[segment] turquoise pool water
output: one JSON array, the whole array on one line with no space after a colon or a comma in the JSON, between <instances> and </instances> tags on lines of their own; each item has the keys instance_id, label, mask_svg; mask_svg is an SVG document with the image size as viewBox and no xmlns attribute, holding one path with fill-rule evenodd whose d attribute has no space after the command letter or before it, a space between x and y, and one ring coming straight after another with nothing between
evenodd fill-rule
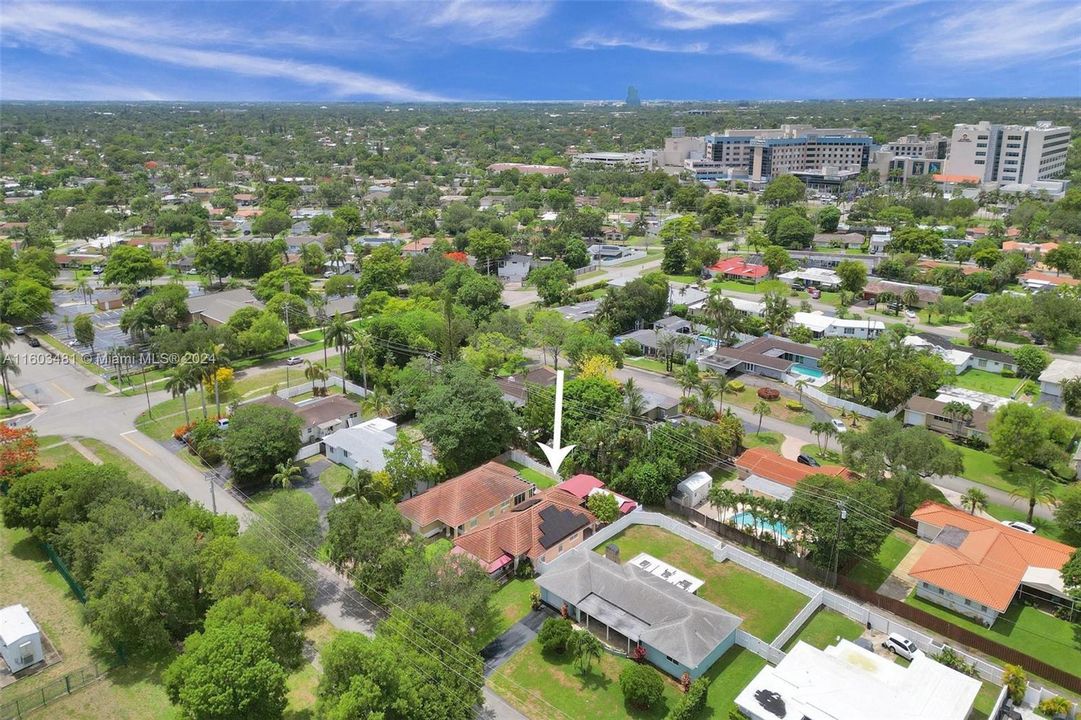
<instances>
[{"instance_id":1,"label":"turquoise pool water","mask_svg":"<svg viewBox=\"0 0 1081 720\"><path fill-rule=\"evenodd\" d=\"M797 364L792 367L792 371L805 376L817 379L823 377L823 372L819 369L799 364Z\"/></svg>"},{"instance_id":2,"label":"turquoise pool water","mask_svg":"<svg viewBox=\"0 0 1081 720\"><path fill-rule=\"evenodd\" d=\"M732 518L736 525L743 527L749 527L771 532L774 536L783 537L789 540L792 536L784 524L777 522L772 522L762 519L756 520L752 514L748 512L740 512Z\"/></svg>"}]
</instances>

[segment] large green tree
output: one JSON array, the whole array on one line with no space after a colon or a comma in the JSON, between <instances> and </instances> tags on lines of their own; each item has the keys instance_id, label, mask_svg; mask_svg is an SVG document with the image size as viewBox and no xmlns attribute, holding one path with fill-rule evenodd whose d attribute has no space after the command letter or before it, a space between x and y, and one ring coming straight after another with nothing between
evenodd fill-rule
<instances>
[{"instance_id":1,"label":"large green tree","mask_svg":"<svg viewBox=\"0 0 1081 720\"><path fill-rule=\"evenodd\" d=\"M890 497L886 490L867 480L848 481L829 475L811 475L799 482L787 508L791 517L810 540L810 556L821 567L829 569L834 561L842 568L860 558L874 557L891 530L889 522Z\"/></svg>"},{"instance_id":2,"label":"large green tree","mask_svg":"<svg viewBox=\"0 0 1081 720\"><path fill-rule=\"evenodd\" d=\"M292 461L301 447L300 433L303 423L299 416L286 409L259 403L241 405L231 416L229 428L224 440L224 456L233 474L234 481L239 485L244 486L267 482L274 473L277 465Z\"/></svg>"}]
</instances>

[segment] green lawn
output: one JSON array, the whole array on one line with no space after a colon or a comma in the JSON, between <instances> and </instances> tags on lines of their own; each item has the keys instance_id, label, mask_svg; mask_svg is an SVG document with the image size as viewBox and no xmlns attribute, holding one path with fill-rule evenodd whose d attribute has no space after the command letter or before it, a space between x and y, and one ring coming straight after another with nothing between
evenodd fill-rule
<instances>
[{"instance_id":1,"label":"green lawn","mask_svg":"<svg viewBox=\"0 0 1081 720\"><path fill-rule=\"evenodd\" d=\"M1018 520L1028 523L1027 502L1019 500L1016 505L1001 505L989 503L985 511L997 520ZM1061 541L1062 528L1056 522L1033 516L1031 524L1037 528L1037 534Z\"/></svg>"},{"instance_id":2,"label":"green lawn","mask_svg":"<svg viewBox=\"0 0 1081 720\"><path fill-rule=\"evenodd\" d=\"M6 407L4 400L0 397L0 420L2 420L22 414L28 411L27 407L16 401L12 395L10 408ZM0 395L2 395L2 391L0 391Z\"/></svg>"},{"instance_id":3,"label":"green lawn","mask_svg":"<svg viewBox=\"0 0 1081 720\"><path fill-rule=\"evenodd\" d=\"M331 465L320 473L319 481L327 491L334 495L342 489L351 477L352 473L350 469L344 466L332 463ZM321 456L317 456L317 459L325 459Z\"/></svg>"},{"instance_id":4,"label":"green lawn","mask_svg":"<svg viewBox=\"0 0 1081 720\"><path fill-rule=\"evenodd\" d=\"M775 450L779 452L783 441L783 436L779 432L763 431L759 433L748 433L744 435L743 440L744 447L749 448L765 446Z\"/></svg>"},{"instance_id":5,"label":"green lawn","mask_svg":"<svg viewBox=\"0 0 1081 720\"><path fill-rule=\"evenodd\" d=\"M67 443L39 451L39 462L48 469L67 462L88 462L80 453ZM43 448L47 443L42 443Z\"/></svg>"},{"instance_id":6,"label":"green lawn","mask_svg":"<svg viewBox=\"0 0 1081 720\"><path fill-rule=\"evenodd\" d=\"M559 480L546 475L515 461L508 460L504 464L517 470L523 479L536 485L538 489L543 489L557 485Z\"/></svg>"},{"instance_id":7,"label":"green lawn","mask_svg":"<svg viewBox=\"0 0 1081 720\"><path fill-rule=\"evenodd\" d=\"M913 592L905 602L978 634L1032 656L1067 672L1076 673L1081 664L1081 634L1077 633L1073 624L1016 601L1009 608L989 630L976 622L942 607L915 597Z\"/></svg>"},{"instance_id":8,"label":"green lawn","mask_svg":"<svg viewBox=\"0 0 1081 720\"><path fill-rule=\"evenodd\" d=\"M163 487L156 479L133 461L113 447L99 440L91 438L84 438L79 441L103 462L118 465L126 471L129 478L149 487Z\"/></svg>"},{"instance_id":9,"label":"green lawn","mask_svg":"<svg viewBox=\"0 0 1081 720\"><path fill-rule=\"evenodd\" d=\"M842 459L839 453L832 449L828 449L824 451L815 443L812 443L801 446L800 453L812 457L824 465L829 464L840 464ZM830 448L838 447L835 442L830 442Z\"/></svg>"},{"instance_id":10,"label":"green lawn","mask_svg":"<svg viewBox=\"0 0 1081 720\"><path fill-rule=\"evenodd\" d=\"M971 720L990 720L990 716L1002 688L986 681L983 683L974 703Z\"/></svg>"},{"instance_id":11,"label":"green lawn","mask_svg":"<svg viewBox=\"0 0 1081 720\"><path fill-rule=\"evenodd\" d=\"M877 589L904 558L915 543L915 537L899 529L894 529L886 538L875 557L873 563L865 559L860 561L848 574L849 578L872 589Z\"/></svg>"},{"instance_id":12,"label":"green lawn","mask_svg":"<svg viewBox=\"0 0 1081 720\"><path fill-rule=\"evenodd\" d=\"M643 369L661 373L667 373L666 366L664 362L644 357L628 357L624 359L624 364Z\"/></svg>"},{"instance_id":13,"label":"green lawn","mask_svg":"<svg viewBox=\"0 0 1081 720\"><path fill-rule=\"evenodd\" d=\"M862 635L863 627L858 623L837 612L820 607L797 634L790 639L782 649L787 653L798 641L802 641L819 649L823 649L834 644L838 637L849 640L854 640Z\"/></svg>"},{"instance_id":14,"label":"green lawn","mask_svg":"<svg viewBox=\"0 0 1081 720\"><path fill-rule=\"evenodd\" d=\"M962 455L963 465L963 476L968 479L1007 492L1012 491L1030 475L1043 472L1024 463L1018 463L1014 470L1008 470L1005 465L998 457L986 451L978 450L945 440L946 443L959 449ZM1064 489L1067 484L1058 484L1057 491ZM1022 505L1024 501L1018 500L1018 508Z\"/></svg>"},{"instance_id":15,"label":"green lawn","mask_svg":"<svg viewBox=\"0 0 1081 720\"><path fill-rule=\"evenodd\" d=\"M489 682L493 689L531 720L564 720L568 718L598 720L662 720L677 701L681 694L675 682L665 676L663 700L647 711L630 708L625 704L618 680L620 672L634 661L607 653L587 671L580 670L573 662L570 654L543 654L538 642L534 641L526 645L492 675Z\"/></svg>"},{"instance_id":16,"label":"green lawn","mask_svg":"<svg viewBox=\"0 0 1081 720\"><path fill-rule=\"evenodd\" d=\"M482 638L481 646L486 645L528 614L531 609L531 594L538 588L532 580L513 579L499 588L492 598L492 605L498 612L499 622L493 629L489 636Z\"/></svg>"},{"instance_id":17,"label":"green lawn","mask_svg":"<svg viewBox=\"0 0 1081 720\"><path fill-rule=\"evenodd\" d=\"M621 560L626 563L642 551L704 580L704 584L697 594L704 599L742 618L742 629L763 640L770 641L789 623L808 601L807 597L730 561L717 563L708 550L657 527L636 524L628 528L597 548L595 552L602 553L607 545L616 544L620 549Z\"/></svg>"},{"instance_id":18,"label":"green lawn","mask_svg":"<svg viewBox=\"0 0 1081 720\"><path fill-rule=\"evenodd\" d=\"M969 369L956 376L950 384L960 387L976 391L988 393L1004 397L1012 397L1013 392L1021 385L1027 381L1023 379L1005 377L999 374L976 369Z\"/></svg>"},{"instance_id":19,"label":"green lawn","mask_svg":"<svg viewBox=\"0 0 1081 720\"><path fill-rule=\"evenodd\" d=\"M704 676L711 681L707 695L707 706L705 712L700 713L696 720L717 719L723 720L729 717L729 713L736 708L734 701L739 694L766 665L766 661L752 652L735 645L723 655Z\"/></svg>"}]
</instances>

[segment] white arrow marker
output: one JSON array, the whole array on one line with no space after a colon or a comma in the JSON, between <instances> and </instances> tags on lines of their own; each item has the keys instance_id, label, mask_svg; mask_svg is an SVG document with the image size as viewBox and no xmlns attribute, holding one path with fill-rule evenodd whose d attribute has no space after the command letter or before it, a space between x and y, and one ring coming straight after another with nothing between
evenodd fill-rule
<instances>
[{"instance_id":1,"label":"white arrow marker","mask_svg":"<svg viewBox=\"0 0 1081 720\"><path fill-rule=\"evenodd\" d=\"M539 442L538 444L545 454L554 473L558 476L560 466L567 456L576 446L571 444L564 448L560 448L561 440L561 424L563 389L564 371L558 370L556 374L556 388L554 416L554 430L552 447Z\"/></svg>"}]
</instances>

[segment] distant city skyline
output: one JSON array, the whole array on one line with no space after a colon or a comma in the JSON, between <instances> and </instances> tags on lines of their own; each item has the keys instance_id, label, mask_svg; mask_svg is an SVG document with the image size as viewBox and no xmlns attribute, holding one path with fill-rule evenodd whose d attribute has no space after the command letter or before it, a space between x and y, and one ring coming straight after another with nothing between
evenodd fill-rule
<instances>
[{"instance_id":1,"label":"distant city skyline","mask_svg":"<svg viewBox=\"0 0 1081 720\"><path fill-rule=\"evenodd\" d=\"M627 3L559 0L511 1L246 3L242 2L115 2L43 3L14 0L0 7L0 100L154 100L205 101L621 101L633 85L642 100L774 100L863 98L1074 97L1081 95L1081 4L1055 1L993 2L902 0L895 2L709 2L686 0L641 0Z\"/></svg>"}]
</instances>

